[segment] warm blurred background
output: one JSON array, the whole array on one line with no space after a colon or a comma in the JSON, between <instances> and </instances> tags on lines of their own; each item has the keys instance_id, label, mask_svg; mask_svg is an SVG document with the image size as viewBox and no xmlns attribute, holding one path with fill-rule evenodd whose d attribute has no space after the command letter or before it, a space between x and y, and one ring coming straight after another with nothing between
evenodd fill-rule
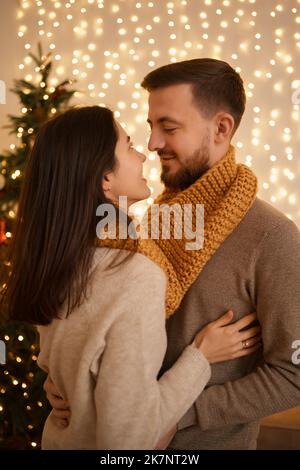
<instances>
[{"instance_id":1,"label":"warm blurred background","mask_svg":"<svg viewBox=\"0 0 300 470\"><path fill-rule=\"evenodd\" d=\"M300 228L300 163L299 159L300 139L300 0L204 0L142 1L128 0L0 0L0 45L1 49L0 88L0 262L6 269L5 259L17 206L26 158L40 124L72 104L97 104L111 107L120 121L126 123L127 131L139 149L147 153L147 96L139 87L140 80L153 68L169 62L198 57L214 57L227 61L239 71L244 81L248 99L247 110L234 141L239 161L251 166L259 178L259 196L275 206L293 220ZM42 423L48 409L41 387L44 375L36 368L37 340L34 331L23 326L5 324L5 312L1 312L0 339L6 344L7 364L0 366L0 448L39 448ZM300 411L296 409L264 420L259 443L260 448L300 448ZM153 192L152 197L135 207L136 214L142 214L161 189L159 161L156 155L148 152L146 170Z\"/></svg>"}]
</instances>

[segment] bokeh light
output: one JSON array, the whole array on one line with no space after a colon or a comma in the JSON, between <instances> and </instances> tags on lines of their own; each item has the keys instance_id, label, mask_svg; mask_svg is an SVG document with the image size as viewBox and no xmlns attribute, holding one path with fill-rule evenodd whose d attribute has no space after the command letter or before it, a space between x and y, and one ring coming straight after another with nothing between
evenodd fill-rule
<instances>
[{"instance_id":1,"label":"bokeh light","mask_svg":"<svg viewBox=\"0 0 300 470\"><path fill-rule=\"evenodd\" d=\"M53 52L55 65L53 87L64 75L78 79L78 88L83 92L76 95L77 103L106 105L112 108L134 142L148 157L144 171L151 185L152 196L137 207L138 214L144 210L161 190L159 161L156 155L147 151L147 95L139 86L142 79L150 70L163 64L198 57L212 57L226 60L239 72L244 80L248 100L246 113L234 140L237 149L238 160L253 168L259 179L259 196L276 206L300 226L299 186L300 174L300 111L300 0L271 1L243 0L210 0L137 1L71 0L67 1L43 0L20 0L20 7L17 14L20 50L24 50L24 55L19 65L19 76L29 75L32 65L28 53L35 48L38 41L42 42L44 50L49 49Z\"/></svg>"}]
</instances>

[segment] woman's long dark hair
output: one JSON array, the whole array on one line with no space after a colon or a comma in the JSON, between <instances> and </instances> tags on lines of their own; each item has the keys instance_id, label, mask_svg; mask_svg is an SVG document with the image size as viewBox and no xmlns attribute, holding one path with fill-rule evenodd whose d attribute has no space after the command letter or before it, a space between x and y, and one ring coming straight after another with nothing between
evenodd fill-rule
<instances>
[{"instance_id":1,"label":"woman's long dark hair","mask_svg":"<svg viewBox=\"0 0 300 470\"><path fill-rule=\"evenodd\" d=\"M67 299L68 305L67 315L81 302L82 297L86 295L86 289L95 248L96 226L96 208L100 204L109 202L103 190L102 183L105 174L116 167L115 149L118 137L118 133L112 112L106 108L94 106L72 109L46 123L39 132L27 164L11 250L11 274L5 294L9 307L10 319L45 325L58 317L59 310Z\"/></svg>"}]
</instances>

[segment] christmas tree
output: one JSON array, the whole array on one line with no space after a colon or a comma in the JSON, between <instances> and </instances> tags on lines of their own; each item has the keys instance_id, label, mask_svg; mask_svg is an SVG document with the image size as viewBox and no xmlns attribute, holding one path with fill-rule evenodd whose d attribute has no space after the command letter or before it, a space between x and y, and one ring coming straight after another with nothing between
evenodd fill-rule
<instances>
[{"instance_id":1,"label":"christmas tree","mask_svg":"<svg viewBox=\"0 0 300 470\"><path fill-rule=\"evenodd\" d=\"M39 448L42 428L49 409L42 387L46 376L38 367L36 363L38 351L38 339L36 330L28 325L17 323L9 323L6 319L5 305L0 314L0 449L28 449ZM49 85L52 66L51 53L44 55L40 44L38 44L38 55L29 54L35 63L36 83L23 80L15 80L14 87L11 91L17 95L20 101L21 111L21 116L8 115L10 123L7 128L18 137L18 145L11 145L10 150L0 156L0 244L1 286L5 288L5 283L9 274L9 265L7 261L9 242L12 236L14 221L17 211L27 157L30 152L36 135L41 125L56 114L62 112L67 109L69 101L76 91L69 88L71 81L65 80L54 87Z\"/></svg>"}]
</instances>

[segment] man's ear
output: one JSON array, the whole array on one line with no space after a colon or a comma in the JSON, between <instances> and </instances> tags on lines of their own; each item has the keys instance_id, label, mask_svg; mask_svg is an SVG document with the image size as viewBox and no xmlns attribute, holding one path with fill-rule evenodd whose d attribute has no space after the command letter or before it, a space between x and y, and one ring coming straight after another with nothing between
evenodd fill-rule
<instances>
[{"instance_id":1,"label":"man's ear","mask_svg":"<svg viewBox=\"0 0 300 470\"><path fill-rule=\"evenodd\" d=\"M215 143L221 144L229 139L230 140L233 134L235 125L234 119L232 115L226 112L220 112L222 113L217 113L215 117L215 133L214 137L215 139Z\"/></svg>"}]
</instances>

